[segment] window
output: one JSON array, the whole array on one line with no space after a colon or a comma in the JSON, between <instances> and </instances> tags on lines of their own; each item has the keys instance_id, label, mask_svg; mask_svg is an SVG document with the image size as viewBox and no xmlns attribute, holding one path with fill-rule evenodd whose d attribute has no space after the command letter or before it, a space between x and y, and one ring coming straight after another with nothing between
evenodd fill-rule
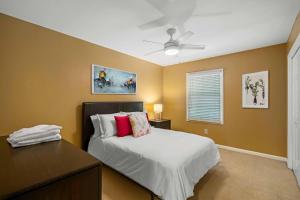
<instances>
[{"instance_id":1,"label":"window","mask_svg":"<svg viewBox=\"0 0 300 200\"><path fill-rule=\"evenodd\" d=\"M187 110L186 108L187 116L187 120L189 121L191 120L209 122L223 124L223 69L214 70L195 72L187 73L186 77L187 93Z\"/></svg>"}]
</instances>

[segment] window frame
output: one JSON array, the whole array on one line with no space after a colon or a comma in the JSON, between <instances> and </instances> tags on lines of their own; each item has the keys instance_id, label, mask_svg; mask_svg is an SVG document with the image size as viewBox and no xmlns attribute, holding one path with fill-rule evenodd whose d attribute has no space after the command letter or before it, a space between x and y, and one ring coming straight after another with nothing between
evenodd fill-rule
<instances>
[{"instance_id":1,"label":"window frame","mask_svg":"<svg viewBox=\"0 0 300 200\"><path fill-rule=\"evenodd\" d=\"M186 75L186 121L190 122L192 121L209 123L216 124L224 125L224 70L223 68L219 68L217 69L212 69L197 71L191 72L187 72ZM216 121L207 120L203 119L189 119L189 102L190 86L189 82L190 83L189 78L191 74L206 74L211 73L214 72L220 72L220 121L216 122Z\"/></svg>"}]
</instances>

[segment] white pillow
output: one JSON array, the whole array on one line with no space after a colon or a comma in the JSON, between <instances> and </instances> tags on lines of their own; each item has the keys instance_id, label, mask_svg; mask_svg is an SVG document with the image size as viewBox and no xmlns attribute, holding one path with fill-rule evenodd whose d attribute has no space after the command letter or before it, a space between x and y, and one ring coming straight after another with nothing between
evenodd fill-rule
<instances>
[{"instance_id":1,"label":"white pillow","mask_svg":"<svg viewBox=\"0 0 300 200\"><path fill-rule=\"evenodd\" d=\"M142 111L135 111L133 112L120 112L121 115L127 115L139 113L143 113L147 115L149 114L145 111L141 112Z\"/></svg>"},{"instance_id":2,"label":"white pillow","mask_svg":"<svg viewBox=\"0 0 300 200\"><path fill-rule=\"evenodd\" d=\"M100 118L98 114L95 115L90 116L90 118L91 118L94 129L94 133L92 137L95 138L101 136L101 123Z\"/></svg>"},{"instance_id":3,"label":"white pillow","mask_svg":"<svg viewBox=\"0 0 300 200\"><path fill-rule=\"evenodd\" d=\"M101 123L100 129L101 133L101 138L104 138L113 136L117 135L117 131L116 124L114 116L124 116L125 114L118 113L114 113L112 114L107 114L99 115L99 116Z\"/></svg>"}]
</instances>

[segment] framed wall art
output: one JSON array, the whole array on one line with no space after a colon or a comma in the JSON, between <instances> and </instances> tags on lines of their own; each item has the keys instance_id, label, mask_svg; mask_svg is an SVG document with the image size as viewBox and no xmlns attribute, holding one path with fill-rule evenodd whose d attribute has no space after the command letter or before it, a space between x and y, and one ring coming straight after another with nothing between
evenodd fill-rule
<instances>
[{"instance_id":1,"label":"framed wall art","mask_svg":"<svg viewBox=\"0 0 300 200\"><path fill-rule=\"evenodd\" d=\"M260 71L262 72L251 73L242 75L242 104L243 108L267 108L270 106L268 105L269 101L268 97L269 95L268 90L269 85L268 84L269 75L268 71Z\"/></svg>"},{"instance_id":2,"label":"framed wall art","mask_svg":"<svg viewBox=\"0 0 300 200\"><path fill-rule=\"evenodd\" d=\"M102 66L93 64L92 67L92 94L136 94L137 82L137 74L135 73L112 68Z\"/></svg>"}]
</instances>

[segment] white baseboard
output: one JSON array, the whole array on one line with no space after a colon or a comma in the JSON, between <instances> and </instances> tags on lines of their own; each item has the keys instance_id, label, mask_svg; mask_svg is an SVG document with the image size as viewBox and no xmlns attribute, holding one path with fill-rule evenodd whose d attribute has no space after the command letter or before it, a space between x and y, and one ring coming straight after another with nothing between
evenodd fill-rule
<instances>
[{"instance_id":1,"label":"white baseboard","mask_svg":"<svg viewBox=\"0 0 300 200\"><path fill-rule=\"evenodd\" d=\"M237 148L228 146L222 145L217 144L218 147L222 149L233 151L241 153L249 154L271 159L281 161L287 162L287 158L286 157L282 157L268 154L258 152L242 149Z\"/></svg>"}]
</instances>

